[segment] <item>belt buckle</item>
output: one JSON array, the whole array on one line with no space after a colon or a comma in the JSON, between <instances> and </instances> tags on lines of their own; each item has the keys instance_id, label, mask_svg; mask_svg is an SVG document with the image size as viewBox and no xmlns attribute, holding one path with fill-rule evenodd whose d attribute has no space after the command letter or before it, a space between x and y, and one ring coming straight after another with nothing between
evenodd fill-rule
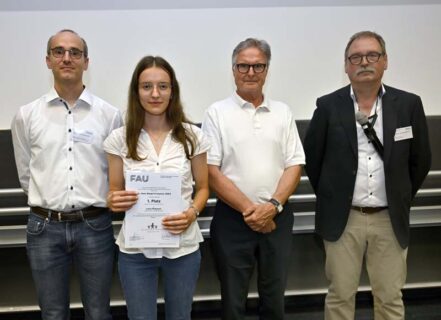
<instances>
[{"instance_id":1,"label":"belt buckle","mask_svg":"<svg viewBox=\"0 0 441 320\"><path fill-rule=\"evenodd\" d=\"M362 215L366 215L367 213L363 211L363 207L360 206L359 208Z\"/></svg>"},{"instance_id":2,"label":"belt buckle","mask_svg":"<svg viewBox=\"0 0 441 320\"><path fill-rule=\"evenodd\" d=\"M58 212L58 214L57 212L58 222L62 222L62 212Z\"/></svg>"}]
</instances>

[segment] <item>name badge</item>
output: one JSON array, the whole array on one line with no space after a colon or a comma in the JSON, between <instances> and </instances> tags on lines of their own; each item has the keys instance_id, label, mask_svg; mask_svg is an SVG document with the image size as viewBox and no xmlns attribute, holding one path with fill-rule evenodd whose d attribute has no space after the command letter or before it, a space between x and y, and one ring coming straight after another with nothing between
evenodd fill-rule
<instances>
[{"instance_id":1,"label":"name badge","mask_svg":"<svg viewBox=\"0 0 441 320\"><path fill-rule=\"evenodd\" d=\"M93 131L89 130L81 130L75 129L73 133L73 141L75 142L79 142L88 144L92 144L94 136L94 135Z\"/></svg>"},{"instance_id":2,"label":"name badge","mask_svg":"<svg viewBox=\"0 0 441 320\"><path fill-rule=\"evenodd\" d=\"M395 141L399 141L413 138L412 127L410 126L407 127L397 128L395 133L394 140Z\"/></svg>"}]
</instances>

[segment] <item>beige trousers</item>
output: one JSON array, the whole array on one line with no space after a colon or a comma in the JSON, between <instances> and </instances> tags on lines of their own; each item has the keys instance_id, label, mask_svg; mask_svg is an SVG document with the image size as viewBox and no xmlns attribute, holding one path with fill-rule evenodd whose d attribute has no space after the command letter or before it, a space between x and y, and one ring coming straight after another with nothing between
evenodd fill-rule
<instances>
[{"instance_id":1,"label":"beige trousers","mask_svg":"<svg viewBox=\"0 0 441 320\"><path fill-rule=\"evenodd\" d=\"M355 297L359 283L363 260L364 256L374 299L374 310L375 320L402 320L405 316L401 290L405 282L407 270L406 263L407 249L402 249L396 239L390 221L388 209L372 214L365 214L351 209L347 225L341 237L335 242L324 241L326 256L325 272L330 284L325 303L325 320L353 320L355 311Z\"/></svg>"}]
</instances>

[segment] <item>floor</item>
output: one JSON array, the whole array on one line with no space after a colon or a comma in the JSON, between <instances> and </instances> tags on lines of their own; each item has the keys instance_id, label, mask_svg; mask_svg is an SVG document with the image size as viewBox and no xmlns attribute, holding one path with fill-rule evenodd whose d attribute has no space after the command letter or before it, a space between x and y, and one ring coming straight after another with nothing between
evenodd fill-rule
<instances>
[{"instance_id":1,"label":"floor","mask_svg":"<svg viewBox=\"0 0 441 320\"><path fill-rule=\"evenodd\" d=\"M404 292L404 299L406 307L406 320L441 320L441 288L426 289L408 290ZM323 320L323 314L322 308L324 299L323 294L315 296L307 296L287 298L286 320ZM216 320L220 319L220 304L217 302L200 302L194 304L192 319L197 320ZM364 320L373 319L372 306L372 299L369 293L359 293L357 296L357 303L356 320ZM8 314L0 314L0 320L33 320L40 319L39 313L31 312L32 313ZM244 320L257 320L257 301L251 299L248 306L249 310L247 316ZM113 320L127 320L126 311L124 307L112 308ZM82 310L72 310L72 320L84 320ZM163 306L160 304L158 320L164 319Z\"/></svg>"}]
</instances>

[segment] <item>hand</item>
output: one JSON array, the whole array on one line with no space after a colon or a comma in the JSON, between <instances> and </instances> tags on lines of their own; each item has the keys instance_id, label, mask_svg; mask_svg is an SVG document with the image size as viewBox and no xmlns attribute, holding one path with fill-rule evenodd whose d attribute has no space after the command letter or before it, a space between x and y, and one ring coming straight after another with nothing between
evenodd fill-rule
<instances>
[{"instance_id":1,"label":"hand","mask_svg":"<svg viewBox=\"0 0 441 320\"><path fill-rule=\"evenodd\" d=\"M269 222L273 220L277 212L273 204L267 202L262 204L258 204L250 208L254 208L252 211L247 209L243 214L245 221L248 225L253 231L259 231L265 227Z\"/></svg>"},{"instance_id":2,"label":"hand","mask_svg":"<svg viewBox=\"0 0 441 320\"><path fill-rule=\"evenodd\" d=\"M265 233L269 233L276 229L276 225L274 221L272 220L268 222L264 227L259 230L258 231L258 232Z\"/></svg>"},{"instance_id":3,"label":"hand","mask_svg":"<svg viewBox=\"0 0 441 320\"><path fill-rule=\"evenodd\" d=\"M244 212L242 212L243 217L245 222L247 223L246 220L249 217L254 213L257 208L258 204L253 203L248 207L246 208Z\"/></svg>"},{"instance_id":4,"label":"hand","mask_svg":"<svg viewBox=\"0 0 441 320\"><path fill-rule=\"evenodd\" d=\"M136 203L138 199L138 195L136 191L132 191L123 190L119 191L109 191L107 197L107 205L110 209L111 211L116 212L123 212L129 209Z\"/></svg>"},{"instance_id":5,"label":"hand","mask_svg":"<svg viewBox=\"0 0 441 320\"><path fill-rule=\"evenodd\" d=\"M193 208L189 207L186 211L178 214L173 214L165 216L162 220L162 224L164 228L173 234L179 234L183 232L195 221L197 217L196 213Z\"/></svg>"}]
</instances>

